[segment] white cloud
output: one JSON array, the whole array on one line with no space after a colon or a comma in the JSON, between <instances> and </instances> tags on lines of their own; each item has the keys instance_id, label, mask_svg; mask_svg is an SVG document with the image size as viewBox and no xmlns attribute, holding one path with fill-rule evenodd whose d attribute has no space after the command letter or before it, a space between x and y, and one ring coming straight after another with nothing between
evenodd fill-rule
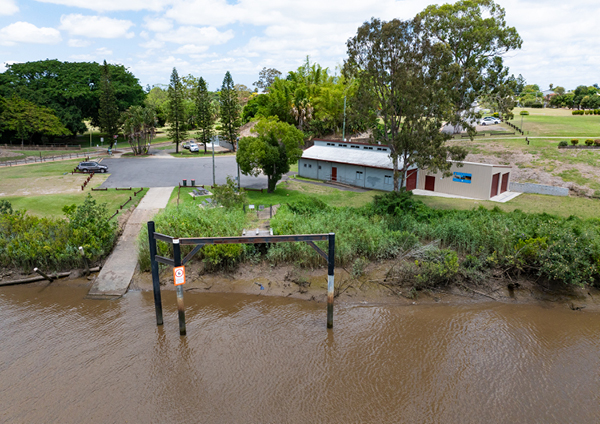
<instances>
[{"instance_id":1,"label":"white cloud","mask_svg":"<svg viewBox=\"0 0 600 424\"><path fill-rule=\"evenodd\" d=\"M166 6L172 3L172 0L88 0L37 0L38 2L54 4L58 5L75 7L92 10L100 12L111 11L139 11L143 10L160 11Z\"/></svg>"},{"instance_id":2,"label":"white cloud","mask_svg":"<svg viewBox=\"0 0 600 424\"><path fill-rule=\"evenodd\" d=\"M11 15L19 11L19 9L14 0L0 0L0 15Z\"/></svg>"},{"instance_id":3,"label":"white cloud","mask_svg":"<svg viewBox=\"0 0 600 424\"><path fill-rule=\"evenodd\" d=\"M61 22L60 29L65 30L71 35L95 38L132 38L135 34L127 31L135 24L128 20L121 20L98 16L87 16L79 14L62 15L60 19Z\"/></svg>"},{"instance_id":4,"label":"white cloud","mask_svg":"<svg viewBox=\"0 0 600 424\"><path fill-rule=\"evenodd\" d=\"M203 27L201 28L189 26L178 27L175 31L171 31L164 33L160 33L155 36L158 41L164 41L179 44L188 44L192 43L196 45L208 46L222 44L233 38L234 34L232 30L221 32L214 27Z\"/></svg>"},{"instance_id":5,"label":"white cloud","mask_svg":"<svg viewBox=\"0 0 600 424\"><path fill-rule=\"evenodd\" d=\"M145 24L143 26L149 30L155 32L164 32L168 31L172 29L173 25L172 21L167 19L162 18L158 18L144 17Z\"/></svg>"},{"instance_id":6,"label":"white cloud","mask_svg":"<svg viewBox=\"0 0 600 424\"><path fill-rule=\"evenodd\" d=\"M208 46L199 46L192 44L187 44L185 45L180 47L174 52L177 54L197 54L202 53L208 50Z\"/></svg>"},{"instance_id":7,"label":"white cloud","mask_svg":"<svg viewBox=\"0 0 600 424\"><path fill-rule=\"evenodd\" d=\"M39 28L31 23L19 21L0 29L0 45L10 46L19 43L46 44L55 44L61 41L61 36L59 31L53 28L47 28L45 27Z\"/></svg>"},{"instance_id":8,"label":"white cloud","mask_svg":"<svg viewBox=\"0 0 600 424\"><path fill-rule=\"evenodd\" d=\"M82 47L86 47L90 45L92 43L88 40L76 39L69 39L68 42L68 46L71 47L79 48Z\"/></svg>"}]
</instances>

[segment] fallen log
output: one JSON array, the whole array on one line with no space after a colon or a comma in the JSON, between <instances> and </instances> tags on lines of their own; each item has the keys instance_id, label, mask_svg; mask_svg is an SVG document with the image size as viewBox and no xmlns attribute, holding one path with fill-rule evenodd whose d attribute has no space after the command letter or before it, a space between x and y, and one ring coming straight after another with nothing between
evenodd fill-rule
<instances>
[{"instance_id":1,"label":"fallen log","mask_svg":"<svg viewBox=\"0 0 600 424\"><path fill-rule=\"evenodd\" d=\"M35 277L30 277L22 279L9 281L0 282L0 286L9 286L13 285L26 284L46 280L46 278L42 276L33 276ZM52 276L54 278L64 278L69 276L72 272L63 272ZM95 267L90 269L90 272L99 272L101 267Z\"/></svg>"}]
</instances>

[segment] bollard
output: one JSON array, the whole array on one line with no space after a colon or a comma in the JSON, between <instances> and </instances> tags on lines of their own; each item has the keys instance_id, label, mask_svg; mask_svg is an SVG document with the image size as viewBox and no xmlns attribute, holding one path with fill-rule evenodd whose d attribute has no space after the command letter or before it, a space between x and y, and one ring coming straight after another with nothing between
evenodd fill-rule
<instances>
[{"instance_id":1,"label":"bollard","mask_svg":"<svg viewBox=\"0 0 600 424\"><path fill-rule=\"evenodd\" d=\"M194 187L195 185L195 179L191 179L191 186Z\"/></svg>"},{"instance_id":2,"label":"bollard","mask_svg":"<svg viewBox=\"0 0 600 424\"><path fill-rule=\"evenodd\" d=\"M157 325L163 325L163 317L161 295L160 291L159 268L158 263L155 259L157 249L156 240L154 237L155 227L154 221L150 221L147 223L148 229L149 244L150 250L151 268L155 309Z\"/></svg>"},{"instance_id":3,"label":"bollard","mask_svg":"<svg viewBox=\"0 0 600 424\"><path fill-rule=\"evenodd\" d=\"M187 185L187 179L183 179L183 186L186 187Z\"/></svg>"},{"instance_id":4,"label":"bollard","mask_svg":"<svg viewBox=\"0 0 600 424\"><path fill-rule=\"evenodd\" d=\"M180 336L185 336L186 334L185 314L184 303L184 297L183 288L180 284L176 288L178 310L179 326L180 332ZM179 239L173 239L174 263L174 267L178 267L181 266L181 255Z\"/></svg>"},{"instance_id":5,"label":"bollard","mask_svg":"<svg viewBox=\"0 0 600 424\"><path fill-rule=\"evenodd\" d=\"M329 233L328 244L329 244L328 265L328 282L327 305L327 328L333 328L333 318L334 296L334 279L335 257L335 233Z\"/></svg>"}]
</instances>

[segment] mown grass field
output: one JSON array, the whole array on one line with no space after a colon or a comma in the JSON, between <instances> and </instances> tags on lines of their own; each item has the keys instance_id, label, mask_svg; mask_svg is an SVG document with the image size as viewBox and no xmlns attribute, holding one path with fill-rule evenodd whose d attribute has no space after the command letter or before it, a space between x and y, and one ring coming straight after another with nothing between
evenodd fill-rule
<instances>
[{"instance_id":1,"label":"mown grass field","mask_svg":"<svg viewBox=\"0 0 600 424\"><path fill-rule=\"evenodd\" d=\"M529 115L523 117L523 129L527 135L536 136L569 137L583 137L600 138L600 115L572 115L571 110L546 108L542 109L524 108L515 108L513 112L515 116L511 123L521 128L521 119L520 112L523 110L529 111Z\"/></svg>"}]
</instances>

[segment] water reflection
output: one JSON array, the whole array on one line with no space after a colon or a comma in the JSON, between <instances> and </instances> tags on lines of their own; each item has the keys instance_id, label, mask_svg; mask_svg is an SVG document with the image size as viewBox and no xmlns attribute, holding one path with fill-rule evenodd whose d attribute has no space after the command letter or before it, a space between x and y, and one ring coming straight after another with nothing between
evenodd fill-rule
<instances>
[{"instance_id":1,"label":"water reflection","mask_svg":"<svg viewBox=\"0 0 600 424\"><path fill-rule=\"evenodd\" d=\"M163 293L165 325L156 327L152 293L132 292L117 301L84 300L85 288L50 287L43 289L21 286L0 290L0 397L3 401L0 421L7 422L341 422L596 422L600 412L600 315L592 313L578 313L564 309L492 304L461 306L337 306L334 331L327 331L325 305L286 299L253 296L186 293L187 337L179 337L175 293Z\"/></svg>"}]
</instances>

